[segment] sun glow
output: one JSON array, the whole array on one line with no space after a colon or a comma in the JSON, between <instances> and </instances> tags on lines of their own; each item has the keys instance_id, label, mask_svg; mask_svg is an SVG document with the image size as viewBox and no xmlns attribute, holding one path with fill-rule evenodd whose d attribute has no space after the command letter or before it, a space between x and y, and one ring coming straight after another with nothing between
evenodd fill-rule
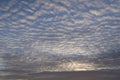
<instances>
[{"instance_id":1,"label":"sun glow","mask_svg":"<svg viewBox=\"0 0 120 80\"><path fill-rule=\"evenodd\" d=\"M94 64L90 63L84 63L73 61L74 62L70 62L64 63L59 65L60 67L69 71L69 70L76 71L85 71L92 70L96 70L96 68Z\"/></svg>"}]
</instances>

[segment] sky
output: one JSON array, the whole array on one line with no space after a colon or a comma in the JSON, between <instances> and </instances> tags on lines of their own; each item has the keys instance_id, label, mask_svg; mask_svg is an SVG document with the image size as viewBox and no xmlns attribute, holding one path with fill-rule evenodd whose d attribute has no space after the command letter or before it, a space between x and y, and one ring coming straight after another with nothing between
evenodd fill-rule
<instances>
[{"instance_id":1,"label":"sky","mask_svg":"<svg viewBox=\"0 0 120 80\"><path fill-rule=\"evenodd\" d=\"M120 63L119 65L120 57L120 4L120 0L0 0L0 70L4 69L27 70L31 70L40 72L45 71L76 71L89 70L110 69L120 69Z\"/></svg>"}]
</instances>

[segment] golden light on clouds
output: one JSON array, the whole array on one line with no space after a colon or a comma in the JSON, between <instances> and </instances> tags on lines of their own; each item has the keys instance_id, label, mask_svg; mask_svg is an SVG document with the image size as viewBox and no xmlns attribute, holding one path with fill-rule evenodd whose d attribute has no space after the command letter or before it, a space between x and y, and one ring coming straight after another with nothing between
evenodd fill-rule
<instances>
[{"instance_id":1,"label":"golden light on clouds","mask_svg":"<svg viewBox=\"0 0 120 80\"><path fill-rule=\"evenodd\" d=\"M96 68L94 64L90 63L86 63L74 61L72 61L70 62L64 63L59 65L59 67L63 68L64 69L70 71L68 70L75 71L81 71L92 70L96 70Z\"/></svg>"}]
</instances>

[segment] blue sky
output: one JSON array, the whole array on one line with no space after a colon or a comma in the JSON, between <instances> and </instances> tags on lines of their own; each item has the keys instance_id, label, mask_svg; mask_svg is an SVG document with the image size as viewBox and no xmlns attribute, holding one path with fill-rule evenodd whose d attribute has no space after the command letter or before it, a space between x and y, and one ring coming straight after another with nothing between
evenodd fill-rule
<instances>
[{"instance_id":1,"label":"blue sky","mask_svg":"<svg viewBox=\"0 0 120 80\"><path fill-rule=\"evenodd\" d=\"M111 54L115 54L119 55L120 45L120 0L0 0L0 51L0 55L3 56L7 54L14 56L20 56L17 54L20 54L25 57L21 57L18 61L22 60L27 62L30 63L29 61L33 62L40 62L40 60L44 60L46 63L46 61L43 59L47 57L45 55L42 59L41 54L43 53L47 53L48 55L65 56L65 58L70 55L79 55L91 57L96 56L107 54L111 56L110 53L112 49L113 53ZM53 57L51 57L47 59L52 61L50 62L53 62ZM80 64L77 62L75 62L75 65ZM75 61L71 59L73 62ZM36 60L33 59L36 58ZM11 65L13 64L12 62Z\"/></svg>"}]
</instances>

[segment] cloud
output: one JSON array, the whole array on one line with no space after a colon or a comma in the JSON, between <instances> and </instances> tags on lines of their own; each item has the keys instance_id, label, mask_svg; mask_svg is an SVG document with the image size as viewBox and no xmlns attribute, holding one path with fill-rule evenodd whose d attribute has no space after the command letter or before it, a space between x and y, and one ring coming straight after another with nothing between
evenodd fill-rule
<instances>
[{"instance_id":1,"label":"cloud","mask_svg":"<svg viewBox=\"0 0 120 80\"><path fill-rule=\"evenodd\" d=\"M106 3L104 0L99 0L94 1L88 0L77 0L73 1L65 0L58 1L51 0L45 1L37 0L32 2L30 1L22 1L16 2L18 1L11 1L5 2L3 3L7 5L0 4L0 12L1 10L0 17L0 44L2 44L1 49L1 54L8 54L11 56L8 56L11 60L11 64L7 64L10 62L8 59L7 61L9 62L5 64L9 66L18 69L22 69L23 67L31 65L32 63L31 61L35 62L36 66L39 62L40 64L37 67L37 69L42 70L43 68L49 70L53 70L52 66L50 66L51 68L47 67L49 63L50 64L56 60L60 63L59 67L60 65L66 65L64 62L62 63L63 58L62 54L68 60L70 60L66 57L75 55L84 56L88 56L86 59L89 61L88 57L92 57L107 52L111 49L113 45L120 44L119 33L119 14L120 12L119 7L119 3L116 4L115 2L111 3L111 2ZM72 68L77 68L73 70L79 70L80 66L84 66L84 65L88 66L90 64L78 64L80 63L75 61L75 63L69 63L68 61L68 65L75 65L72 67L69 66L70 71ZM60 66L59 68L57 62L53 63L55 67L54 68L60 70ZM16 67L18 66L14 66L12 65L17 64L16 61L18 61L19 63L23 62L23 64L20 64L19 68ZM95 65L91 65L91 66L86 69L89 69L93 67L95 68ZM42 68L39 68L40 65L43 65ZM51 62L47 62L47 60L51 60ZM76 65L77 63L79 67L75 67ZM42 60L43 62L44 63L40 63ZM63 66L62 69L65 70ZM59 62L60 58L61 62ZM33 65L29 68L30 69ZM57 56L60 55L62 56Z\"/></svg>"}]
</instances>

